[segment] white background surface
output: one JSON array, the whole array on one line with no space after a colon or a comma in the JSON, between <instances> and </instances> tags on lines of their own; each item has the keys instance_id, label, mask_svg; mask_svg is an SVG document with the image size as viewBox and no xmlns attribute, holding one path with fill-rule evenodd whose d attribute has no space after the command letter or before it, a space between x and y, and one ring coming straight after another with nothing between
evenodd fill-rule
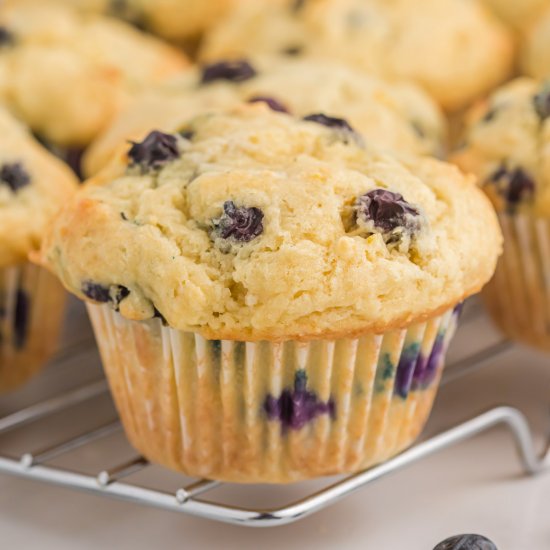
<instances>
[{"instance_id":1,"label":"white background surface","mask_svg":"<svg viewBox=\"0 0 550 550\"><path fill-rule=\"evenodd\" d=\"M109 548L138 550L156 548L299 549L430 550L440 540L457 533L478 532L494 540L500 550L550 550L550 472L535 478L523 478L510 435L503 429L497 428L376 482L328 509L292 525L268 529L246 529L79 493L0 475L0 549L50 549L63 550ZM535 429L541 447L544 432L550 427L550 364L547 356L522 348L515 348L475 373L447 385L441 390L426 433L434 433L498 404L507 403L521 408ZM99 375L96 360L92 353L87 359L64 363L48 371L17 396L0 398L0 414L4 414L21 403L35 399L37 392L74 386L74 379L93 380ZM40 447L40 440L58 441L90 417L99 426L110 406L98 404L93 411L83 409L75 414L58 416L53 424L38 425L28 437L13 435L0 439L0 453L8 445L19 451ZM467 320L454 344L450 355L455 358L496 337L486 320ZM120 443L106 441L102 448L84 449L70 457L66 465L99 467L110 459L109 453L121 453ZM293 489L273 489L264 486L250 489L228 488L225 492L242 503L261 503L270 494ZM86 339L90 336L84 324L72 322L69 339ZM179 478L152 471L150 475L164 483L177 483Z\"/></svg>"}]
</instances>

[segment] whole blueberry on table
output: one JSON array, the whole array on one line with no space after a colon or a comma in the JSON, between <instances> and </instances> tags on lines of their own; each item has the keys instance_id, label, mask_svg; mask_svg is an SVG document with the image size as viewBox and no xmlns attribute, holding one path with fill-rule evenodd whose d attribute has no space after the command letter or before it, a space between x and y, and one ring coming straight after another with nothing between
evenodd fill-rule
<instances>
[{"instance_id":1,"label":"whole blueberry on table","mask_svg":"<svg viewBox=\"0 0 550 550\"><path fill-rule=\"evenodd\" d=\"M462 535L457 535L446 539L435 546L433 550L498 550L494 543L485 537L477 534L464 534Z\"/></svg>"}]
</instances>

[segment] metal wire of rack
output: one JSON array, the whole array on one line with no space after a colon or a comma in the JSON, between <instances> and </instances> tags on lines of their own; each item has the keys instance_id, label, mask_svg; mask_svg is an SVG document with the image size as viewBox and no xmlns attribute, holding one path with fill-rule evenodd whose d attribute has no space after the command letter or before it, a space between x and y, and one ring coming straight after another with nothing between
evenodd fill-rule
<instances>
[{"instance_id":1,"label":"metal wire of rack","mask_svg":"<svg viewBox=\"0 0 550 550\"><path fill-rule=\"evenodd\" d=\"M514 439L525 474L538 474L544 467L548 449L538 456L532 434L526 418L518 409L501 405L416 444L389 461L359 473L335 480L329 480L321 488L280 506L272 508L242 507L204 498L205 494L221 486L220 482L205 479L195 480L176 490L168 491L146 487L132 481L131 477L153 466L144 457L137 455L94 473L75 471L51 464L56 459L85 446L90 446L122 430L119 420L114 419L62 441L15 456L4 454L0 444L0 473L8 474L181 513L185 513L227 523L258 527L281 525L296 521L328 506L375 481L415 462L488 430L497 425L505 425ZM22 431L42 420L63 411L67 412L84 403L91 403L109 393L105 379L99 379L14 412L0 419L0 439L10 433ZM490 346L475 352L448 366L441 385L449 384L486 364L511 349L512 343L501 339ZM471 319L480 313L473 307L467 314Z\"/></svg>"}]
</instances>

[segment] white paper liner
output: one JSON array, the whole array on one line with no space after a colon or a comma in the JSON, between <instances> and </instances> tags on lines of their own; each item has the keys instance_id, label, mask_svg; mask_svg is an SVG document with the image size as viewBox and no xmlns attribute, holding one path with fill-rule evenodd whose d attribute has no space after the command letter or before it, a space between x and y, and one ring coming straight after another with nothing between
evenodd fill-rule
<instances>
[{"instance_id":1,"label":"white paper liner","mask_svg":"<svg viewBox=\"0 0 550 550\"><path fill-rule=\"evenodd\" d=\"M25 263L0 269L0 392L14 389L26 381L39 370L56 349L61 326L66 294L57 280L45 270L30 263Z\"/></svg>"},{"instance_id":2,"label":"white paper liner","mask_svg":"<svg viewBox=\"0 0 550 550\"><path fill-rule=\"evenodd\" d=\"M503 332L511 338L542 349L550 350L550 220L522 215L511 215L500 213L499 218L504 237L504 250L493 279L484 289L482 295L494 321Z\"/></svg>"},{"instance_id":3,"label":"white paper liner","mask_svg":"<svg viewBox=\"0 0 550 550\"><path fill-rule=\"evenodd\" d=\"M189 475L241 482L286 482L361 469L389 458L411 444L422 429L432 406L442 369L444 355L456 325L457 309L407 329L349 339L275 343L259 342L209 341L196 334L183 332L163 326L159 319L143 322L127 321L108 306L88 304L88 308L114 398L129 440L150 460ZM301 424L299 401L312 400L323 410ZM286 412L276 417L272 416L274 403L287 405Z\"/></svg>"}]
</instances>

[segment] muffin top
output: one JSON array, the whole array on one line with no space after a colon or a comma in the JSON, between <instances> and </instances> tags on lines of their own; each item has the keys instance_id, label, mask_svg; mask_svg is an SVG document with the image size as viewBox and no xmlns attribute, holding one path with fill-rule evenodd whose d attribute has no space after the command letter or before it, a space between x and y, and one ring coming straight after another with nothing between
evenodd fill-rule
<instances>
[{"instance_id":1,"label":"muffin top","mask_svg":"<svg viewBox=\"0 0 550 550\"><path fill-rule=\"evenodd\" d=\"M453 156L453 160L463 169L477 175L481 184L499 210L513 211L528 209L543 215L550 215L550 86L528 78L520 78L500 88L485 102L473 108L468 117L468 124L462 148Z\"/></svg>"},{"instance_id":2,"label":"muffin top","mask_svg":"<svg viewBox=\"0 0 550 550\"><path fill-rule=\"evenodd\" d=\"M506 77L511 69L513 54L513 41L510 34L496 18L476 0L274 0L267 5L258 2L244 3L236 9L207 35L200 56L208 60L261 52L313 55L338 59L387 77L410 78L422 86L448 110L459 108L476 96L486 91Z\"/></svg>"},{"instance_id":3,"label":"muffin top","mask_svg":"<svg viewBox=\"0 0 550 550\"><path fill-rule=\"evenodd\" d=\"M127 139L141 139L153 128L174 132L191 117L207 110L231 107L238 103L263 101L276 110L288 112L302 117L320 113L347 119L369 143L384 148L414 153L442 155L446 133L444 119L438 107L429 96L413 84L390 83L334 62L276 57L255 59L220 61L191 70L156 90L145 94L129 108L119 115L113 124L94 141L83 160L87 175L94 175L115 154L125 154Z\"/></svg>"},{"instance_id":4,"label":"muffin top","mask_svg":"<svg viewBox=\"0 0 550 550\"><path fill-rule=\"evenodd\" d=\"M508 24L519 30L527 28L534 20L548 5L548 0L483 0L483 2L503 20Z\"/></svg>"},{"instance_id":5,"label":"muffin top","mask_svg":"<svg viewBox=\"0 0 550 550\"><path fill-rule=\"evenodd\" d=\"M53 269L72 293L95 302L108 302L126 318L138 320L161 316L173 328L199 332L206 337L240 340L310 338L383 331L434 315L479 290L493 272L500 249L500 233L494 212L471 178L464 177L457 168L427 157L414 157L401 162L367 145L345 120L299 120L261 104L236 107L231 111L197 116L176 135L152 131L143 142L132 144L116 178L90 180L58 217L42 251L42 262Z\"/></svg>"},{"instance_id":6,"label":"muffin top","mask_svg":"<svg viewBox=\"0 0 550 550\"><path fill-rule=\"evenodd\" d=\"M75 7L85 12L100 13L106 14L123 19L137 26L151 31L163 37L173 40L184 40L193 39L223 17L235 2L240 0L97 0L53 0L58 3Z\"/></svg>"},{"instance_id":7,"label":"muffin top","mask_svg":"<svg viewBox=\"0 0 550 550\"><path fill-rule=\"evenodd\" d=\"M0 5L0 74L10 75L0 86L0 98L41 137L61 146L85 146L105 126L131 95L178 72L188 64L182 53L154 38L146 35L123 22L95 15L83 15L76 11L56 4L40 1L8 1Z\"/></svg>"},{"instance_id":8,"label":"muffin top","mask_svg":"<svg viewBox=\"0 0 550 550\"><path fill-rule=\"evenodd\" d=\"M166 38L173 40L184 40L196 37L222 18L237 0L157 0L153 2L149 0L125 0L131 11L137 14L138 19L144 27Z\"/></svg>"},{"instance_id":9,"label":"muffin top","mask_svg":"<svg viewBox=\"0 0 550 550\"><path fill-rule=\"evenodd\" d=\"M524 72L532 77L541 79L550 78L550 5L548 8L537 21L533 24L525 35L521 61Z\"/></svg>"},{"instance_id":10,"label":"muffin top","mask_svg":"<svg viewBox=\"0 0 550 550\"><path fill-rule=\"evenodd\" d=\"M42 236L49 220L74 191L77 183L72 171L63 163L54 157L38 144L24 126L12 117L5 109L0 107L0 220L0 268L25 261L30 252L39 248Z\"/></svg>"}]
</instances>

